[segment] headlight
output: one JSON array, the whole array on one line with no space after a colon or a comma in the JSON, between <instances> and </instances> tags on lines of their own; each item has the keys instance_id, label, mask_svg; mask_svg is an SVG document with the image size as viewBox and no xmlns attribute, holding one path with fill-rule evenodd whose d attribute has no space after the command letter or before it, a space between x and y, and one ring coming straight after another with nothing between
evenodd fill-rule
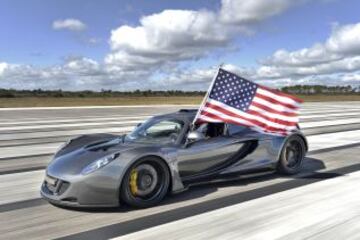
<instances>
[{"instance_id":1,"label":"headlight","mask_svg":"<svg viewBox=\"0 0 360 240\"><path fill-rule=\"evenodd\" d=\"M82 170L81 174L85 175L89 174L106 165L119 156L119 154L112 154L107 156L106 156L92 163L87 166Z\"/></svg>"}]
</instances>

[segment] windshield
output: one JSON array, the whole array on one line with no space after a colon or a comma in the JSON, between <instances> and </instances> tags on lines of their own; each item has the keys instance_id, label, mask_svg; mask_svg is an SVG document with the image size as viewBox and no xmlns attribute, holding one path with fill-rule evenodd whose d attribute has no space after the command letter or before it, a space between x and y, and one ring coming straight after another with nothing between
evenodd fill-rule
<instances>
[{"instance_id":1,"label":"windshield","mask_svg":"<svg viewBox=\"0 0 360 240\"><path fill-rule=\"evenodd\" d=\"M125 137L125 141L132 141L150 143L164 143L162 144L170 143L174 143L177 141L180 134L185 124L181 121L176 119L163 119L159 120L157 119L151 118L136 128L129 134Z\"/></svg>"}]
</instances>

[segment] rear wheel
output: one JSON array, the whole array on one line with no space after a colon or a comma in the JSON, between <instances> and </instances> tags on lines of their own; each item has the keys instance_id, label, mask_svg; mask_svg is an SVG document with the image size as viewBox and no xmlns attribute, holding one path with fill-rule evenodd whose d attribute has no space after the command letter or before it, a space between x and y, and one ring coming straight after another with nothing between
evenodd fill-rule
<instances>
[{"instance_id":1,"label":"rear wheel","mask_svg":"<svg viewBox=\"0 0 360 240\"><path fill-rule=\"evenodd\" d=\"M278 164L278 171L281 173L289 175L298 173L301 169L305 155L306 149L305 144L303 140L300 136L296 135L294 135L289 137L284 146L282 150Z\"/></svg>"},{"instance_id":2,"label":"rear wheel","mask_svg":"<svg viewBox=\"0 0 360 240\"><path fill-rule=\"evenodd\" d=\"M129 205L136 207L143 208L152 206L157 204L164 198L167 193L170 183L170 174L167 165L161 160L157 158L153 157L149 157L140 160L130 167L126 173L123 179L121 187L121 199Z\"/></svg>"}]
</instances>

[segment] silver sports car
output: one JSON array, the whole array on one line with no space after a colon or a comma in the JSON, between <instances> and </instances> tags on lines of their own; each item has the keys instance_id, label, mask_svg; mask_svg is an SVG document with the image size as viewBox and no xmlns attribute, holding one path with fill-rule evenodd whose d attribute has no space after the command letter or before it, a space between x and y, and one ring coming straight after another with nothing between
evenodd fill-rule
<instances>
[{"instance_id":1,"label":"silver sports car","mask_svg":"<svg viewBox=\"0 0 360 240\"><path fill-rule=\"evenodd\" d=\"M298 130L285 137L263 134L241 126L222 123L204 123L191 127L197 110L185 109L174 113L156 116L137 126L134 131L126 135L98 134L84 135L70 140L57 152L47 168L45 179L41 187L41 195L47 200L55 205L87 207L94 207L117 206L124 203L137 207L147 207L157 204L168 194L182 191L192 184L213 179L226 179L229 174L247 175L273 171L278 171L284 174L294 174L300 171L304 157L308 148L305 136Z\"/></svg>"}]
</instances>

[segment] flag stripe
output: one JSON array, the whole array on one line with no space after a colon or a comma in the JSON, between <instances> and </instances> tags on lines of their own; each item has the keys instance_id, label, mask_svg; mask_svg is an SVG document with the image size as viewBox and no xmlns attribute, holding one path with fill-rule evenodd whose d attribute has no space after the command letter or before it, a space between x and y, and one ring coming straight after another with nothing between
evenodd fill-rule
<instances>
[{"instance_id":1,"label":"flag stripe","mask_svg":"<svg viewBox=\"0 0 360 240\"><path fill-rule=\"evenodd\" d=\"M287 94L284 93L277 90L273 89L270 88L265 86L261 86L261 88L265 89L277 95L286 97L290 98L299 103L303 103L303 100L294 96Z\"/></svg>"},{"instance_id":2,"label":"flag stripe","mask_svg":"<svg viewBox=\"0 0 360 240\"><path fill-rule=\"evenodd\" d=\"M295 105L287 103L283 103L283 102L268 96L260 93L259 90L260 90L259 88L256 94L256 97L260 98L274 104L280 105L292 110L296 110L298 107Z\"/></svg>"},{"instance_id":3,"label":"flag stripe","mask_svg":"<svg viewBox=\"0 0 360 240\"><path fill-rule=\"evenodd\" d=\"M223 120L215 119L212 118L206 115L200 115L199 118L200 121L198 122L210 122L219 123L224 122ZM244 124L243 124L239 124L247 127L249 126ZM204 121L201 121L202 120Z\"/></svg>"},{"instance_id":4,"label":"flag stripe","mask_svg":"<svg viewBox=\"0 0 360 240\"><path fill-rule=\"evenodd\" d=\"M260 125L257 123L265 124L265 125L280 129L285 129L289 130L293 129L296 124L292 123L289 125L277 123L263 118L256 115L252 115L246 112L243 112L228 106L222 103L215 100L208 100L205 106L219 111L230 116L235 117L241 116L243 118L249 121L256 121L255 125Z\"/></svg>"},{"instance_id":5,"label":"flag stripe","mask_svg":"<svg viewBox=\"0 0 360 240\"><path fill-rule=\"evenodd\" d=\"M267 117L279 119L290 122L294 122L297 123L299 119L298 118L297 116L286 116L282 114L274 113L267 111L261 108L257 107L253 104L249 107L249 110L247 111L252 111L257 112L257 113Z\"/></svg>"},{"instance_id":6,"label":"flag stripe","mask_svg":"<svg viewBox=\"0 0 360 240\"><path fill-rule=\"evenodd\" d=\"M280 129L265 128L252 124L252 123L240 118L234 118L230 116L223 114L214 114L203 110L201 115L199 117L205 121L207 120L211 122L225 122L237 125L242 125L244 126L253 128L255 130L262 132L270 133L274 134L278 134L282 136L287 135L288 132L284 130Z\"/></svg>"},{"instance_id":7,"label":"flag stripe","mask_svg":"<svg viewBox=\"0 0 360 240\"><path fill-rule=\"evenodd\" d=\"M279 124L265 120L260 119L251 115L241 112L234 113L231 108L232 107L222 106L223 104L214 100L211 100L211 103L207 102L203 111L212 113L213 114L221 114L237 119L241 119L251 123L251 125L256 126L272 131L290 131L297 127L294 124L292 127L290 126L279 125ZM216 112L212 111L215 110Z\"/></svg>"},{"instance_id":8,"label":"flag stripe","mask_svg":"<svg viewBox=\"0 0 360 240\"><path fill-rule=\"evenodd\" d=\"M277 110L269 107L261 103L258 103L253 101L250 107L250 109L256 110L257 109L253 109L252 106L254 106L258 108L266 111L272 113L286 116L291 117L296 117L297 115L297 113L284 112L280 111Z\"/></svg>"},{"instance_id":9,"label":"flag stripe","mask_svg":"<svg viewBox=\"0 0 360 240\"><path fill-rule=\"evenodd\" d=\"M258 116L269 121L283 125L290 126L296 126L297 122L298 121L286 121L279 118L270 117L256 111L248 109L247 113L251 115Z\"/></svg>"},{"instance_id":10,"label":"flag stripe","mask_svg":"<svg viewBox=\"0 0 360 240\"><path fill-rule=\"evenodd\" d=\"M300 103L287 96L281 96L276 94L271 91L267 90L264 88L260 86L259 86L257 90L258 93L260 94L271 98L285 104L289 104L295 107L299 107L300 105Z\"/></svg>"},{"instance_id":11,"label":"flag stripe","mask_svg":"<svg viewBox=\"0 0 360 240\"><path fill-rule=\"evenodd\" d=\"M275 104L268 101L257 96L257 93L253 99L253 102L255 102L268 107L272 109L280 112L293 113L297 114L297 111L293 109L290 109L280 104Z\"/></svg>"},{"instance_id":12,"label":"flag stripe","mask_svg":"<svg viewBox=\"0 0 360 240\"><path fill-rule=\"evenodd\" d=\"M276 90L261 86L224 70L219 69L218 73L208 92L208 95L198 113L197 118L204 122L223 122L247 126L257 131L270 133L277 135L286 135L297 129L299 107L302 100L287 94L282 93Z\"/></svg>"}]
</instances>

